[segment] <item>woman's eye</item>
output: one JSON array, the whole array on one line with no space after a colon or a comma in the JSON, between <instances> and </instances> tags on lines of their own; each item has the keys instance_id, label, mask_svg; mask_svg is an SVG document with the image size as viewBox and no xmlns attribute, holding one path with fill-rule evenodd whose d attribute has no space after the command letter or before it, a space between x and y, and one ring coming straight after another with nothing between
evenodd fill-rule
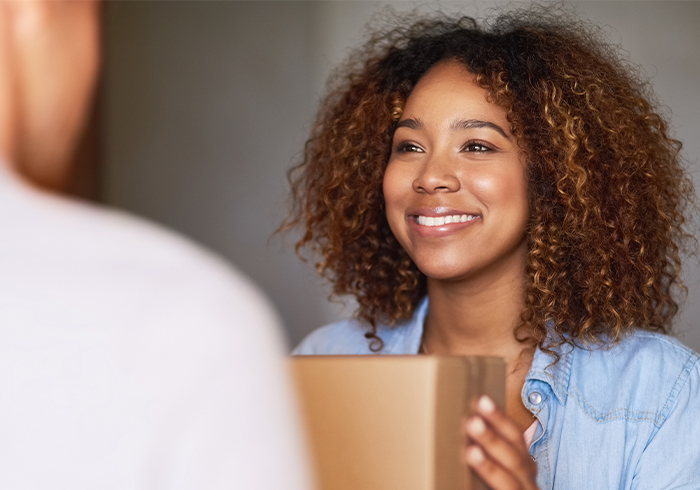
<instances>
[{"instance_id":1,"label":"woman's eye","mask_svg":"<svg viewBox=\"0 0 700 490\"><path fill-rule=\"evenodd\" d=\"M463 151L470 152L487 152L493 150L491 147L479 142L469 142L463 147Z\"/></svg>"},{"instance_id":2,"label":"woman's eye","mask_svg":"<svg viewBox=\"0 0 700 490\"><path fill-rule=\"evenodd\" d=\"M424 151L418 146L414 144L408 142L404 142L397 145L396 151L400 153L412 153L420 152Z\"/></svg>"}]
</instances>

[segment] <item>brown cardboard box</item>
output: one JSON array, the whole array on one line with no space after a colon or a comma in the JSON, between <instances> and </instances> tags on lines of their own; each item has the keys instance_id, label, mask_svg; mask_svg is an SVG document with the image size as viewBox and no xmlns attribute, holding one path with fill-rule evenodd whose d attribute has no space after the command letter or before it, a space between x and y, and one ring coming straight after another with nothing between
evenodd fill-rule
<instances>
[{"instance_id":1,"label":"brown cardboard box","mask_svg":"<svg viewBox=\"0 0 700 490\"><path fill-rule=\"evenodd\" d=\"M464 416L472 410L474 400L485 392L503 407L505 402L505 365L501 359L480 357L398 356L298 356L291 359L315 460L320 490L473 490L486 488L460 460L464 440L462 425Z\"/></svg>"}]
</instances>

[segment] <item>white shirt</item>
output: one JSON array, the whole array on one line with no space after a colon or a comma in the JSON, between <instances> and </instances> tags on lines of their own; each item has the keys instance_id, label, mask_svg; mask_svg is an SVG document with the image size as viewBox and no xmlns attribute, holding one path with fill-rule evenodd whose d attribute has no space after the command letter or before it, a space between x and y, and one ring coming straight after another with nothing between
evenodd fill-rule
<instances>
[{"instance_id":1,"label":"white shirt","mask_svg":"<svg viewBox=\"0 0 700 490\"><path fill-rule=\"evenodd\" d=\"M34 190L0 163L0 489L25 489L215 489L306 490L310 487L305 455L286 371L277 320L263 296L227 265L182 238L132 217Z\"/></svg>"}]
</instances>

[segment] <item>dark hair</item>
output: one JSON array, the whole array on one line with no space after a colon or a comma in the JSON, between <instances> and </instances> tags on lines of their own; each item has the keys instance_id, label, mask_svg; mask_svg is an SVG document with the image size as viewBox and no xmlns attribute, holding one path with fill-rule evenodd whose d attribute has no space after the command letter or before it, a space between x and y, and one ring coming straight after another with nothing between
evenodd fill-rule
<instances>
[{"instance_id":1,"label":"dark hair","mask_svg":"<svg viewBox=\"0 0 700 490\"><path fill-rule=\"evenodd\" d=\"M433 65L444 60L455 60L465 65L493 101L504 108L528 165L530 211L525 308L515 336L547 349L569 342L615 343L633 328L667 332L677 310L676 293L686 291L680 279L680 251L694 249L694 239L685 229L686 217L694 207L694 191L679 157L681 143L670 136L667 123L655 108L652 90L635 67L621 59L616 49L602 41L595 28L565 14L546 14L541 6L502 14L484 27L469 17L454 19L439 15L376 34L335 74L306 146L303 162L290 172L294 207L283 229L303 224L305 232L297 247L309 246L324 258L316 268L332 282L335 295L352 294L358 299L357 317L369 324L368 338L375 338L374 349L382 349L375 330L378 323L393 325L412 316L426 289L426 279L392 235L384 211L382 180L389 156L394 126L414 85Z\"/></svg>"}]
</instances>

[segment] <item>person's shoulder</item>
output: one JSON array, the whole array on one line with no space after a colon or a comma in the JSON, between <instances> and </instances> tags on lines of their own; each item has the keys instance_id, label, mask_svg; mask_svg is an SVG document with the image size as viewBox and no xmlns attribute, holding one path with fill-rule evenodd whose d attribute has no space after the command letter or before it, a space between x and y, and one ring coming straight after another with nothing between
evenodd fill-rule
<instances>
[{"instance_id":1,"label":"person's shoulder","mask_svg":"<svg viewBox=\"0 0 700 490\"><path fill-rule=\"evenodd\" d=\"M700 381L700 356L675 338L663 334L636 329L615 345L609 348L577 349L571 370L569 393L578 399L580 406L592 408L600 417L620 415L620 407L624 407L624 418L637 418L643 420L649 417L656 423L660 423L676 405L678 393L688 384Z\"/></svg>"},{"instance_id":2,"label":"person's shoulder","mask_svg":"<svg viewBox=\"0 0 700 490\"><path fill-rule=\"evenodd\" d=\"M292 353L292 355L347 355L368 354L372 353L369 347L369 342L364 333L369 332L369 327L361 322L354 320L343 320L325 326L315 330L302 340Z\"/></svg>"},{"instance_id":3,"label":"person's shoulder","mask_svg":"<svg viewBox=\"0 0 700 490\"><path fill-rule=\"evenodd\" d=\"M86 323L99 318L100 324L119 323L143 330L145 324L164 331L180 328L203 334L207 330L213 338L229 335L251 335L257 330L266 331L279 326L279 320L264 294L243 274L226 260L190 239L163 226L114 208L79 201L20 187L13 198L14 213L0 213L0 224L7 231L7 238L0 246L0 268L5 276L19 285L13 293L31 302L34 297L47 295L60 288L63 304L55 307L62 311L81 311ZM230 328L244 324L250 328ZM230 343L230 338L223 338L222 343ZM122 327L120 331L129 332L130 328ZM77 309L77 303L87 305ZM42 305L48 311L51 305Z\"/></svg>"},{"instance_id":4,"label":"person's shoulder","mask_svg":"<svg viewBox=\"0 0 700 490\"><path fill-rule=\"evenodd\" d=\"M600 349L592 351L599 357L600 362L621 366L628 366L627 371L639 369L645 372L654 372L659 373L661 378L665 375L676 377L679 371L689 369L698 364L700 358L698 354L675 338L665 334L637 329L629 334L616 345L609 349Z\"/></svg>"},{"instance_id":5,"label":"person's shoulder","mask_svg":"<svg viewBox=\"0 0 700 490\"><path fill-rule=\"evenodd\" d=\"M96 261L106 263L109 268L115 267L113 261L129 263L143 281L143 288L162 288L162 298L176 309L172 302L178 298L182 307L197 313L203 319L209 318L212 323L247 325L251 327L260 324L279 326L279 321L265 293L237 267L221 256L189 238L162 226L117 210L102 210L102 225L106 235L123 244L120 250L111 249L111 253L97 257ZM129 273L127 280L134 279Z\"/></svg>"},{"instance_id":6,"label":"person's shoulder","mask_svg":"<svg viewBox=\"0 0 700 490\"><path fill-rule=\"evenodd\" d=\"M117 243L119 247L108 247L100 252L103 257L106 253L114 253L120 256L128 255L135 260L142 258L153 264L167 263L171 265L178 262L183 266L195 266L200 270L219 270L224 261L218 256L186 236L162 225L116 208L97 206L76 206L73 213L80 224L75 231L85 235L91 235L95 240Z\"/></svg>"},{"instance_id":7,"label":"person's shoulder","mask_svg":"<svg viewBox=\"0 0 700 490\"><path fill-rule=\"evenodd\" d=\"M678 340L668 335L638 329L628 334L617 343L610 346L596 346L589 348L579 346L574 349L576 362L582 365L615 368L614 372L624 373L628 372L632 373L637 370L673 373L698 363L700 356Z\"/></svg>"},{"instance_id":8,"label":"person's shoulder","mask_svg":"<svg viewBox=\"0 0 700 490\"><path fill-rule=\"evenodd\" d=\"M42 192L26 196L23 209L28 214L22 218L26 224L16 238L17 246L33 246L39 254L45 250L69 263L91 264L99 269L103 266L111 268L118 264L123 265L121 271L170 275L176 271L189 275L196 275L198 280L232 280L238 284L242 283L225 260L189 238L160 224L116 208L66 198Z\"/></svg>"},{"instance_id":9,"label":"person's shoulder","mask_svg":"<svg viewBox=\"0 0 700 490\"><path fill-rule=\"evenodd\" d=\"M395 355L415 354L419 350L423 330L423 326L428 304L426 298L420 302L411 317L393 326L379 323L376 327L376 335L368 337L366 334L372 330L369 324L356 320L343 320L322 327L309 334L293 351L292 355L372 355L376 354Z\"/></svg>"},{"instance_id":10,"label":"person's shoulder","mask_svg":"<svg viewBox=\"0 0 700 490\"><path fill-rule=\"evenodd\" d=\"M235 366L247 365L249 369L276 361L286 350L282 333L282 324L275 309L264 292L236 266L221 256L187 237L158 224L116 209L89 206L84 211L83 219L94 222L94 228L84 232L92 236L98 232L101 250L89 259L95 271L101 271L110 280L100 281L98 294L116 290L126 305L141 312L144 318L134 321L153 338L171 337L171 346L177 344L180 351L188 353L188 362L181 358L180 363L198 363L205 367L217 363ZM148 306L138 308L138 297L148 298ZM163 351L160 358L166 359L173 352ZM132 335L131 328L124 328L124 335Z\"/></svg>"}]
</instances>

